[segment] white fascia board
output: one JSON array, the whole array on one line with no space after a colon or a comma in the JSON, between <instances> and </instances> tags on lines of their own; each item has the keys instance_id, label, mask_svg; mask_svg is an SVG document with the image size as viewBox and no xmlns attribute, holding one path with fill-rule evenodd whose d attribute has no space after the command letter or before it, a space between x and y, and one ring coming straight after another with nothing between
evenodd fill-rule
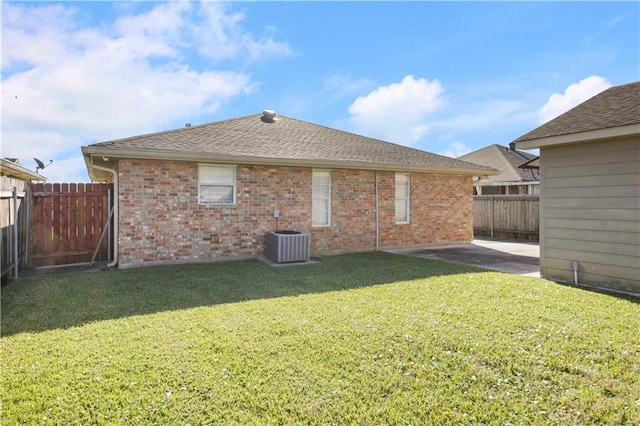
<instances>
[{"instance_id":1,"label":"white fascia board","mask_svg":"<svg viewBox=\"0 0 640 426\"><path fill-rule=\"evenodd\" d=\"M5 175L9 177L15 177L27 181L46 181L47 178L39 174L14 163L5 159L0 159L0 163L2 171L2 175Z\"/></svg>"},{"instance_id":2,"label":"white fascia board","mask_svg":"<svg viewBox=\"0 0 640 426\"><path fill-rule=\"evenodd\" d=\"M539 184L539 181L475 181L474 184L476 186L524 186L532 184Z\"/></svg>"},{"instance_id":3,"label":"white fascia board","mask_svg":"<svg viewBox=\"0 0 640 426\"><path fill-rule=\"evenodd\" d=\"M640 135L640 124L629 125L590 131L535 139L515 142L518 149L534 149L561 145L579 143L590 142L600 140L626 137L636 135Z\"/></svg>"},{"instance_id":4,"label":"white fascia board","mask_svg":"<svg viewBox=\"0 0 640 426\"><path fill-rule=\"evenodd\" d=\"M328 160L293 159L281 158L223 155L188 153L183 153L168 151L123 150L110 148L92 147L81 147L85 158L92 157L107 157L111 159L121 158L142 159L153 159L177 161L183 161L222 164L237 164L304 167L316 168L370 170L378 171L413 172L475 176L498 175L499 171L491 168L481 169L453 168L449 167L429 167L401 164L385 164L350 161L339 162ZM89 166L91 161L86 161Z\"/></svg>"}]
</instances>

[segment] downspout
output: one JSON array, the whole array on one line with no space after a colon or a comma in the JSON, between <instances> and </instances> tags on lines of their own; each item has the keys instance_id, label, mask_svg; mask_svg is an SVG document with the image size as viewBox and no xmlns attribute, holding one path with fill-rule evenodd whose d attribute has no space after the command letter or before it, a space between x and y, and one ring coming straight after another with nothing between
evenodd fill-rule
<instances>
[{"instance_id":1,"label":"downspout","mask_svg":"<svg viewBox=\"0 0 640 426\"><path fill-rule=\"evenodd\" d=\"M116 170L101 166L93 164L93 158L91 166L96 169L107 172L113 174L114 194L114 203L112 207L113 209L114 227L113 256L113 261L106 266L109 268L113 268L118 264L119 222L119 207L118 196L119 192L118 185L118 174Z\"/></svg>"},{"instance_id":2,"label":"downspout","mask_svg":"<svg viewBox=\"0 0 640 426\"><path fill-rule=\"evenodd\" d=\"M378 177L378 173L379 172L375 171L375 225L376 251L379 251L379 190Z\"/></svg>"},{"instance_id":3,"label":"downspout","mask_svg":"<svg viewBox=\"0 0 640 426\"><path fill-rule=\"evenodd\" d=\"M576 261L572 261L572 268L574 279L574 285L578 286L578 277L579 263Z\"/></svg>"}]
</instances>

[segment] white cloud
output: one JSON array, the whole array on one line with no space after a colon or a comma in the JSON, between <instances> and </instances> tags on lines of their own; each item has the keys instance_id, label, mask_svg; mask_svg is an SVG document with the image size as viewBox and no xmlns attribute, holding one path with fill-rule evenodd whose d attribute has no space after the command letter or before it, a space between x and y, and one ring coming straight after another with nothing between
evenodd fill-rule
<instances>
[{"instance_id":1,"label":"white cloud","mask_svg":"<svg viewBox=\"0 0 640 426\"><path fill-rule=\"evenodd\" d=\"M193 27L193 33L197 36L200 53L209 58L216 61L245 55L249 61L257 61L273 55L291 55L292 51L288 44L274 41L275 29L271 27L265 27L265 34L258 39L244 29L241 22L245 20L245 14L241 12L231 12L227 3L216 2L204 2L201 7L199 13L201 20L201 25Z\"/></svg>"},{"instance_id":2,"label":"white cloud","mask_svg":"<svg viewBox=\"0 0 640 426\"><path fill-rule=\"evenodd\" d=\"M323 87L323 91L331 96L338 98L346 96L352 96L356 93L360 92L375 85L371 79L355 79L351 76L346 74L333 74L326 79Z\"/></svg>"},{"instance_id":3,"label":"white cloud","mask_svg":"<svg viewBox=\"0 0 640 426\"><path fill-rule=\"evenodd\" d=\"M387 86L380 87L367 95L358 98L349 106L348 110L351 115L351 126L355 131L369 136L402 144L409 145L417 143L429 130L427 122L430 115L441 108L445 102L442 97L444 90L438 80L429 81L421 78L417 79L408 74L400 83L393 83Z\"/></svg>"},{"instance_id":4,"label":"white cloud","mask_svg":"<svg viewBox=\"0 0 640 426\"><path fill-rule=\"evenodd\" d=\"M218 10L215 18L226 22L218 31L220 41L234 47L219 58L250 61L270 56L288 54L288 45L275 42L270 35L257 39L242 28L243 15L229 13L219 5L207 3L199 6L189 2L168 2L154 6L145 12L136 14L131 11L113 21L93 27L83 26L84 18L79 8L53 5L2 4L2 157L18 157L28 168L34 157L55 159L50 172L55 169L69 171L69 179L80 179L70 172L82 165L80 146L99 141L164 129L212 114L233 97L250 93L257 87L249 73L211 70L210 54L207 69L199 70L182 64L184 56L193 54L202 44L202 34L210 29L212 9ZM207 19L197 18L197 13L203 14Z\"/></svg>"},{"instance_id":5,"label":"white cloud","mask_svg":"<svg viewBox=\"0 0 640 426\"><path fill-rule=\"evenodd\" d=\"M540 123L544 123L558 116L590 98L612 86L605 78L598 76L590 76L577 83L573 83L567 87L563 94L559 93L555 93L550 96L547 102L539 111L539 119Z\"/></svg>"},{"instance_id":6,"label":"white cloud","mask_svg":"<svg viewBox=\"0 0 640 426\"><path fill-rule=\"evenodd\" d=\"M489 133L509 122L518 122L523 120L522 102L509 100L495 100L493 99L482 102L464 103L458 101L456 110L452 117L440 120L433 123L434 129L455 135L475 133Z\"/></svg>"},{"instance_id":7,"label":"white cloud","mask_svg":"<svg viewBox=\"0 0 640 426\"><path fill-rule=\"evenodd\" d=\"M438 153L438 154L453 158L456 158L466 154L472 151L472 150L464 144L460 142L454 142L450 144L446 149Z\"/></svg>"}]
</instances>

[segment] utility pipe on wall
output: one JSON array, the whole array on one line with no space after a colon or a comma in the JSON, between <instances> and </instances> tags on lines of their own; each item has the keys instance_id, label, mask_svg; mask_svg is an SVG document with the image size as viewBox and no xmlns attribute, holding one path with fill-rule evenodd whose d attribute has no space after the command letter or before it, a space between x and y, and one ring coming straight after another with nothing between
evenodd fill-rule
<instances>
[{"instance_id":1,"label":"utility pipe on wall","mask_svg":"<svg viewBox=\"0 0 640 426\"><path fill-rule=\"evenodd\" d=\"M118 187L118 175L116 170L101 166L95 165L92 160L92 167L98 170L104 171L113 174L114 194L114 202L112 208L113 209L114 225L113 261L106 266L109 268L115 267L118 263L119 223L119 207L118 196L119 192Z\"/></svg>"},{"instance_id":2,"label":"utility pipe on wall","mask_svg":"<svg viewBox=\"0 0 640 426\"><path fill-rule=\"evenodd\" d=\"M578 285L578 273L579 265L577 261L573 261L572 264L572 268L574 275L574 284L577 285Z\"/></svg>"},{"instance_id":3,"label":"utility pipe on wall","mask_svg":"<svg viewBox=\"0 0 640 426\"><path fill-rule=\"evenodd\" d=\"M375 225L376 251L379 251L379 201L378 197L379 193L378 182L378 173L376 170L375 175Z\"/></svg>"},{"instance_id":4,"label":"utility pipe on wall","mask_svg":"<svg viewBox=\"0 0 640 426\"><path fill-rule=\"evenodd\" d=\"M112 211L111 200L112 196L110 188L107 192L107 211L109 212L107 224L107 261L111 261L111 221L113 212Z\"/></svg>"}]
</instances>

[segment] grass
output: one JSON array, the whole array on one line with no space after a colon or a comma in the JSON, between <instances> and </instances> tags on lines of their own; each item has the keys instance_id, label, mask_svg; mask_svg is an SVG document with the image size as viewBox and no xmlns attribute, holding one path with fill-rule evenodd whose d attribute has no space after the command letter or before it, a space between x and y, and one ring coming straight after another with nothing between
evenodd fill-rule
<instances>
[{"instance_id":1,"label":"grass","mask_svg":"<svg viewBox=\"0 0 640 426\"><path fill-rule=\"evenodd\" d=\"M95 273L48 275L17 280L2 288L1 389L3 425L24 424L243 424L640 424L640 311L636 300L580 290L535 278L503 274L455 264L382 253L325 257L320 264L275 269L256 261L149 268Z\"/></svg>"}]
</instances>

